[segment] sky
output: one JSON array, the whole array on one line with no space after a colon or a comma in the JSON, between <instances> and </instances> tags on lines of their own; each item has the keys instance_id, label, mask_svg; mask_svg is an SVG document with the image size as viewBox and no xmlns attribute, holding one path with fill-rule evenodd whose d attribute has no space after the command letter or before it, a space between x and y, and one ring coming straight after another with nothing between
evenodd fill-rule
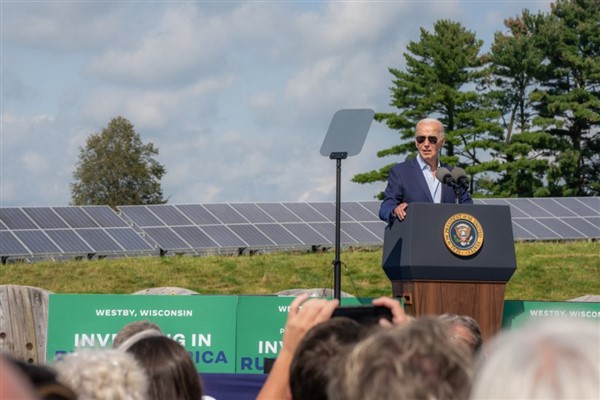
<instances>
[{"instance_id":1,"label":"sky","mask_svg":"<svg viewBox=\"0 0 600 400\"><path fill-rule=\"evenodd\" d=\"M520 15L523 9L548 12L550 1L109 1L19 1L0 0L0 115L0 206L65 206L71 203L70 187L80 151L89 135L101 132L115 116L128 118L144 143L152 142L160 151L156 158L168 171L161 181L164 195L169 204L242 202L315 202L336 200L336 161L319 153L334 114L341 109L372 109L377 112L395 112L389 105L392 81L388 68L403 69L407 43L419 40L421 28L431 32L437 19L456 20L484 41L483 49L488 50L496 31L504 31L503 19ZM351 182L352 176L403 160L395 157L378 158L376 153L399 142L399 135L384 124L373 121L360 152L341 161L341 201L368 201L385 188L385 182L362 185Z\"/></svg>"}]
</instances>

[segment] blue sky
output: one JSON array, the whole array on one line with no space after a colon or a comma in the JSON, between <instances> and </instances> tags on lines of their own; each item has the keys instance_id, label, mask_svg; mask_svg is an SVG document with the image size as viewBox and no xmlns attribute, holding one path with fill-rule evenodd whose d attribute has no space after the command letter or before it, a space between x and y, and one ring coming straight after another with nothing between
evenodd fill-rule
<instances>
[{"instance_id":1,"label":"blue sky","mask_svg":"<svg viewBox=\"0 0 600 400\"><path fill-rule=\"evenodd\" d=\"M1 1L1 71L0 206L58 206L70 204L70 186L80 150L89 134L99 132L118 114L131 121L144 142L153 142L161 153L157 158L168 170L161 183L170 204L224 202L335 201L335 163L319 152L333 114L343 108L371 108L380 113L394 110L389 107L391 78L387 67L402 68L407 42L419 39L419 27L431 31L435 21L443 18L458 21L484 41L484 48L488 48L495 32L503 29L503 19L521 14L522 9L549 11L549 1L128 1ZM376 193L384 189L385 183L361 185L350 182L351 177L401 159L376 157L376 152L397 143L398 135L383 124L373 122L361 153L342 162L342 201L370 201Z\"/></svg>"}]
</instances>

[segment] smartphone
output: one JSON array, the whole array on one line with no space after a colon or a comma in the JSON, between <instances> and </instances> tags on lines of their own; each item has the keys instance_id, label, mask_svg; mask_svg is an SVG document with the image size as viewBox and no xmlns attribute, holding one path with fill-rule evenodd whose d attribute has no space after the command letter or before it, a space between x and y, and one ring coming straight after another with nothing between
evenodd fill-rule
<instances>
[{"instance_id":1,"label":"smartphone","mask_svg":"<svg viewBox=\"0 0 600 400\"><path fill-rule=\"evenodd\" d=\"M338 306L334 311L332 317L344 316L355 320L364 325L378 324L379 320L383 318L392 321L393 317L390 309L384 306L366 305L358 305L356 306Z\"/></svg>"}]
</instances>

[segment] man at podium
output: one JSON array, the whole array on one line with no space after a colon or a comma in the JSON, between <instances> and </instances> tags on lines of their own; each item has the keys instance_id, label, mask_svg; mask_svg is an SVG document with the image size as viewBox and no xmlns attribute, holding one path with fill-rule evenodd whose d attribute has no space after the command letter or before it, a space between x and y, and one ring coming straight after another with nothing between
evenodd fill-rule
<instances>
[{"instance_id":1,"label":"man at podium","mask_svg":"<svg viewBox=\"0 0 600 400\"><path fill-rule=\"evenodd\" d=\"M441 164L438 157L444 143L444 128L441 122L432 118L421 119L416 125L415 132L415 144L418 151L417 157L397 164L390 170L387 185L384 193L385 197L380 207L379 218L386 222L392 222L395 217L402 221L405 217L408 204L413 202L436 203L456 203L456 196L454 188L447 184L443 184L436 176L437 169L442 167L452 170L449 166ZM459 202L463 204L472 204L473 202L465 187L458 187L459 193Z\"/></svg>"}]
</instances>

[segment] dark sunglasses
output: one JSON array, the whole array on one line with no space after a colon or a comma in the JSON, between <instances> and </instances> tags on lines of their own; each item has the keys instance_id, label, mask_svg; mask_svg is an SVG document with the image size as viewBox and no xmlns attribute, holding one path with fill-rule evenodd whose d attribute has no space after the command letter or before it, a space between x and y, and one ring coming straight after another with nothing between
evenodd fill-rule
<instances>
[{"instance_id":1,"label":"dark sunglasses","mask_svg":"<svg viewBox=\"0 0 600 400\"><path fill-rule=\"evenodd\" d=\"M436 144L438 141L438 137L436 136L416 136L416 139L417 143L421 144L425 142L426 139L428 139L429 143L432 144Z\"/></svg>"}]
</instances>

